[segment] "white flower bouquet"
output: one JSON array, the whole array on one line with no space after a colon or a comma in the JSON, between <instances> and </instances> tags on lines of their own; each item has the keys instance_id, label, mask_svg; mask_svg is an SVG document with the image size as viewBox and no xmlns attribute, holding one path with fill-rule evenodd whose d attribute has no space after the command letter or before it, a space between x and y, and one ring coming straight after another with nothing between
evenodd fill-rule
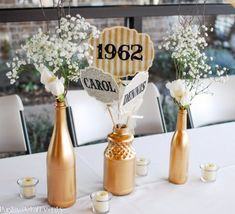
<instances>
[{"instance_id":1,"label":"white flower bouquet","mask_svg":"<svg viewBox=\"0 0 235 214\"><path fill-rule=\"evenodd\" d=\"M174 63L176 71L176 80L172 82L167 83L166 86L170 91L172 97L180 109L187 109L190 105L194 97L200 94L208 93L208 89L210 85L216 79L215 77L220 77L224 76L227 72L228 68L222 68L216 64L214 73L212 67L208 63L214 59L212 58L208 59L204 51L204 50L208 45L206 38L208 35L208 31L213 31L213 27L209 29L205 26L198 27L194 25L187 24L187 26L181 25L177 28L175 32L171 32L164 40L162 45L158 48L165 50L169 52ZM202 78L211 78L211 82L210 84L204 85Z\"/></svg>"},{"instance_id":2,"label":"white flower bouquet","mask_svg":"<svg viewBox=\"0 0 235 214\"><path fill-rule=\"evenodd\" d=\"M39 70L41 77L41 83L45 85L46 90L54 95L58 101L63 102L69 86L69 81L78 81L80 74L80 70L92 64L93 59L90 53L93 47L87 42L91 36L98 37L99 33L95 26L90 25L86 20L79 15L72 17L68 15L65 17L61 18L54 34L48 34L39 29L38 33L34 35L26 41L25 45L22 46L22 50L25 54L25 58L16 56L11 63L7 63L7 65L11 70L6 74L9 79L11 84L15 83L21 73L25 71L25 66L28 64L33 64L38 72Z\"/></svg>"}]
</instances>

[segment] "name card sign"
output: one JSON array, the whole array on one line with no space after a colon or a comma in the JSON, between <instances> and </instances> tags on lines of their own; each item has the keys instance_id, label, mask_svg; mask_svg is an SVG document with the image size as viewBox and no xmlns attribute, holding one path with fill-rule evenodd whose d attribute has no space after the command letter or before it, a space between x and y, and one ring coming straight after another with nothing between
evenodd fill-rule
<instances>
[{"instance_id":1,"label":"name card sign","mask_svg":"<svg viewBox=\"0 0 235 214\"><path fill-rule=\"evenodd\" d=\"M81 71L80 76L81 82L84 88L88 93L90 96L94 97L98 100L105 103L110 103L114 101L119 99L119 88L116 82L111 75L103 73L102 71L94 67L89 67L84 70Z\"/></svg>"},{"instance_id":2,"label":"name card sign","mask_svg":"<svg viewBox=\"0 0 235 214\"><path fill-rule=\"evenodd\" d=\"M148 73L146 72L140 72L135 76L125 88L124 91L121 101L120 107L121 111L126 112L131 112L134 110L138 110L136 109L135 109L139 100L142 99L147 87L148 79Z\"/></svg>"},{"instance_id":3,"label":"name card sign","mask_svg":"<svg viewBox=\"0 0 235 214\"><path fill-rule=\"evenodd\" d=\"M154 48L153 43L150 38L148 34L138 33L136 30L118 26L118 27L105 28L101 34L99 38L91 37L90 43L94 48L91 54L93 55L94 61L94 66L101 69L105 72L117 77L121 77L132 76L141 71L147 71L152 65L153 60L154 56Z\"/></svg>"}]
</instances>

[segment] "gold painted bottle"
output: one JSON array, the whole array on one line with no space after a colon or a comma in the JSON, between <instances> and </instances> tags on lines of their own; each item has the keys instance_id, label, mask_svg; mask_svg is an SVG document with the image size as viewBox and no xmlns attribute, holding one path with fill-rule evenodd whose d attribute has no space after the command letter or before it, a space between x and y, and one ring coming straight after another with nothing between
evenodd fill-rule
<instances>
[{"instance_id":1,"label":"gold painted bottle","mask_svg":"<svg viewBox=\"0 0 235 214\"><path fill-rule=\"evenodd\" d=\"M187 119L187 111L182 109L179 109L177 120L176 130L173 136L171 143L170 159L169 178L169 182L176 184L183 184L187 181L188 175L188 168L189 148L189 140L188 135L186 131Z\"/></svg>"},{"instance_id":2,"label":"gold painted bottle","mask_svg":"<svg viewBox=\"0 0 235 214\"><path fill-rule=\"evenodd\" d=\"M114 127L113 132L108 135L108 139L109 143L104 153L104 189L105 189L115 195L124 195L128 194L132 192L135 186L135 158L136 154L134 148L133 149L132 144L134 137L129 131L128 126L120 124Z\"/></svg>"},{"instance_id":3,"label":"gold painted bottle","mask_svg":"<svg viewBox=\"0 0 235 214\"><path fill-rule=\"evenodd\" d=\"M76 165L74 149L72 143L70 135L68 129L66 115L66 105L62 102L57 102L55 112L55 124L47 155L47 179L48 199L48 203L52 206L62 208L66 208L72 206L76 201Z\"/></svg>"}]
</instances>

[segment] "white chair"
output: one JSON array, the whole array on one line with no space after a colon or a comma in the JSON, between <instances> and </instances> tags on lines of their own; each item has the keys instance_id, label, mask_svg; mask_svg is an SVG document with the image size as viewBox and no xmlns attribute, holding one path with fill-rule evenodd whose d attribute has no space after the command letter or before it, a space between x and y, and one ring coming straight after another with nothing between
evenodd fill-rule
<instances>
[{"instance_id":1,"label":"white chair","mask_svg":"<svg viewBox=\"0 0 235 214\"><path fill-rule=\"evenodd\" d=\"M197 127L204 126L212 124L227 122L231 121L235 121L235 75L231 75L226 83L214 82L210 87L210 91L214 94L203 94L198 96L194 99L192 104L189 110L189 118L192 128ZM208 79L204 79L205 83L210 81Z\"/></svg>"},{"instance_id":2,"label":"white chair","mask_svg":"<svg viewBox=\"0 0 235 214\"><path fill-rule=\"evenodd\" d=\"M166 127L163 113L160 100L160 94L158 88L152 83L148 83L148 86L144 95L143 102L137 114L144 117L143 119L137 119L136 125L135 132L136 135L140 135L153 134L162 133L166 132Z\"/></svg>"},{"instance_id":3,"label":"white chair","mask_svg":"<svg viewBox=\"0 0 235 214\"><path fill-rule=\"evenodd\" d=\"M106 108L104 104L98 101L94 98L89 96L86 91L82 90L73 90L67 92L67 100L69 121L69 126L71 131L73 140L77 146L97 140L106 139L108 133L112 132L112 123L110 117ZM137 125L135 131L135 135L152 134L161 133L166 132L165 123L162 112L159 98L159 94L158 90L154 84L150 83L147 88L142 105L137 113L145 118L137 121Z\"/></svg>"},{"instance_id":4,"label":"white chair","mask_svg":"<svg viewBox=\"0 0 235 214\"><path fill-rule=\"evenodd\" d=\"M17 95L12 95L8 96L0 97L0 140L0 151L1 153L10 152L22 152L31 153L27 131L23 112L24 110L22 102L19 96Z\"/></svg>"},{"instance_id":5,"label":"white chair","mask_svg":"<svg viewBox=\"0 0 235 214\"><path fill-rule=\"evenodd\" d=\"M72 135L73 140L75 145L80 145L98 140L105 139L108 133L112 132L112 123L104 104L98 101L94 98L88 95L88 93L84 90L69 90L66 97L68 109L67 110L69 121L69 125Z\"/></svg>"}]
</instances>

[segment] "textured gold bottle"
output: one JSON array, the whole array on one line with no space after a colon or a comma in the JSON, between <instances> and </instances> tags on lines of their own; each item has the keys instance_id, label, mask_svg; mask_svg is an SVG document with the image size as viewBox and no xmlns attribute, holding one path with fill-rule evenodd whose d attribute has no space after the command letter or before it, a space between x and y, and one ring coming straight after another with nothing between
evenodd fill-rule
<instances>
[{"instance_id":1,"label":"textured gold bottle","mask_svg":"<svg viewBox=\"0 0 235 214\"><path fill-rule=\"evenodd\" d=\"M48 202L51 206L63 208L69 207L73 205L76 201L76 166L74 150L68 129L67 125L66 114L66 107L64 103L57 102L56 104L55 123L52 137L50 143L47 155L47 178L48 198Z\"/></svg>"},{"instance_id":2,"label":"textured gold bottle","mask_svg":"<svg viewBox=\"0 0 235 214\"><path fill-rule=\"evenodd\" d=\"M188 168L189 148L189 142L188 135L186 131L187 117L187 111L185 110L180 109L178 113L177 123L176 130L174 134L171 142L170 161L169 176L169 180L171 183L178 184L183 184L187 181L188 173Z\"/></svg>"},{"instance_id":3,"label":"textured gold bottle","mask_svg":"<svg viewBox=\"0 0 235 214\"><path fill-rule=\"evenodd\" d=\"M108 139L109 143L104 153L104 188L115 195L124 195L128 194L132 192L135 186L135 157L136 153L132 146L132 144L134 137L129 131L126 125L119 125L114 128L112 133L108 135Z\"/></svg>"}]
</instances>

